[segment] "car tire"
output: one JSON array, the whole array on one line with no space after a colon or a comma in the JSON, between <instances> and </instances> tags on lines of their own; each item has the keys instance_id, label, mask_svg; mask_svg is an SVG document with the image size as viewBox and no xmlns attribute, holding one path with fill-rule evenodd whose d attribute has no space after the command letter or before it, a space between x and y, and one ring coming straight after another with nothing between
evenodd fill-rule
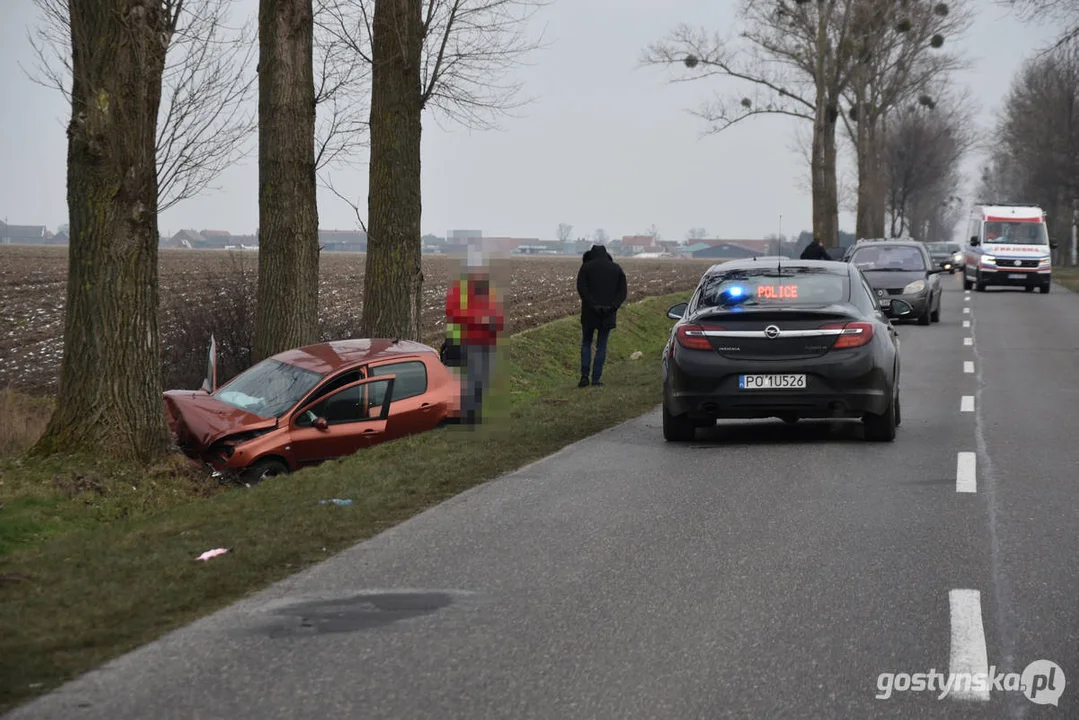
<instances>
[{"instance_id":1,"label":"car tire","mask_svg":"<svg viewBox=\"0 0 1079 720\"><path fill-rule=\"evenodd\" d=\"M671 414L668 409L665 403L662 408L662 413L663 435L665 440L669 442L682 442L691 441L695 438L696 430L695 424L685 415L677 416Z\"/></svg>"},{"instance_id":2,"label":"car tire","mask_svg":"<svg viewBox=\"0 0 1079 720\"><path fill-rule=\"evenodd\" d=\"M931 314L930 319L932 323L940 323L941 301L938 297L936 308Z\"/></svg>"},{"instance_id":3,"label":"car tire","mask_svg":"<svg viewBox=\"0 0 1079 720\"><path fill-rule=\"evenodd\" d=\"M240 481L246 484L250 485L259 483L268 478L289 473L288 467L282 461L272 458L267 458L257 461L243 470L240 474Z\"/></svg>"},{"instance_id":4,"label":"car tire","mask_svg":"<svg viewBox=\"0 0 1079 720\"><path fill-rule=\"evenodd\" d=\"M1049 284L1045 284L1040 287L1040 292L1043 294L1048 294L1050 291L1051 285Z\"/></svg>"},{"instance_id":5,"label":"car tire","mask_svg":"<svg viewBox=\"0 0 1079 720\"><path fill-rule=\"evenodd\" d=\"M1029 293L1034 291L1035 290L1035 286L1029 285L1024 288L1024 291Z\"/></svg>"},{"instance_id":6,"label":"car tire","mask_svg":"<svg viewBox=\"0 0 1079 720\"><path fill-rule=\"evenodd\" d=\"M931 321L931 302L926 308L925 312L920 316L919 316L917 321L919 325L924 326L930 325Z\"/></svg>"},{"instance_id":7,"label":"car tire","mask_svg":"<svg viewBox=\"0 0 1079 720\"><path fill-rule=\"evenodd\" d=\"M865 440L879 442L893 442L896 436L897 420L899 411L898 394L897 386L893 391L893 396L888 406L882 415L867 413L863 420Z\"/></svg>"}]
</instances>

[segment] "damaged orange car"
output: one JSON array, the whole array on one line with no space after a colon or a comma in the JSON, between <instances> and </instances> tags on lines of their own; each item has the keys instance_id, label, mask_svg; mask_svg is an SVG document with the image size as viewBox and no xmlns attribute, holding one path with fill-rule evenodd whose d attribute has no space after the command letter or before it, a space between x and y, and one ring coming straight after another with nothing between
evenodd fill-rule
<instances>
[{"instance_id":1,"label":"damaged orange car","mask_svg":"<svg viewBox=\"0 0 1079 720\"><path fill-rule=\"evenodd\" d=\"M180 448L190 457L206 462L220 475L238 476L243 482L253 482L351 454L367 446L430 430L456 420L460 413L459 380L440 360L436 350L419 342L363 339L321 343L283 352L254 365L217 389L216 384L216 348L212 341L207 377L201 390L171 390L164 393L166 417Z\"/></svg>"}]
</instances>

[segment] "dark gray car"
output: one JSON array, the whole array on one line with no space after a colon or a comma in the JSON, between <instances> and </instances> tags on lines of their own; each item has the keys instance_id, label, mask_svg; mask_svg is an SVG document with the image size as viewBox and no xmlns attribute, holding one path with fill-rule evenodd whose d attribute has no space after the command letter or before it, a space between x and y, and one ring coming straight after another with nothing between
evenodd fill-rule
<instances>
[{"instance_id":1,"label":"dark gray car","mask_svg":"<svg viewBox=\"0 0 1079 720\"><path fill-rule=\"evenodd\" d=\"M963 254L961 249L958 243L927 243L926 248L929 252L932 260L935 266L939 267L950 274L954 274L962 266Z\"/></svg>"},{"instance_id":2,"label":"dark gray car","mask_svg":"<svg viewBox=\"0 0 1079 720\"><path fill-rule=\"evenodd\" d=\"M853 248L847 259L863 273L883 304L899 298L913 307L911 316L917 318L919 325L928 325L932 322L939 322L942 296L939 274L946 271L935 265L925 245L915 240L884 240L859 244Z\"/></svg>"}]
</instances>

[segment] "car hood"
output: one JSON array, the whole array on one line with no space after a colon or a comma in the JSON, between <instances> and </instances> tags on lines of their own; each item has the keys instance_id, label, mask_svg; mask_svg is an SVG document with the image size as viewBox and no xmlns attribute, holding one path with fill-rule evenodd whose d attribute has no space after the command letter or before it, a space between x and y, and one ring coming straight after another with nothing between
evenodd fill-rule
<instances>
[{"instance_id":1,"label":"car hood","mask_svg":"<svg viewBox=\"0 0 1079 720\"><path fill-rule=\"evenodd\" d=\"M901 289L910 283L919 280L926 280L926 275L925 271L897 271L875 270L862 270L872 288L877 289Z\"/></svg>"},{"instance_id":2,"label":"car hood","mask_svg":"<svg viewBox=\"0 0 1079 720\"><path fill-rule=\"evenodd\" d=\"M271 429L277 425L277 418L265 418L219 401L204 391L189 391L173 390L164 393L166 413L170 427L176 435L179 443L205 449L222 438L235 433L257 430Z\"/></svg>"}]
</instances>

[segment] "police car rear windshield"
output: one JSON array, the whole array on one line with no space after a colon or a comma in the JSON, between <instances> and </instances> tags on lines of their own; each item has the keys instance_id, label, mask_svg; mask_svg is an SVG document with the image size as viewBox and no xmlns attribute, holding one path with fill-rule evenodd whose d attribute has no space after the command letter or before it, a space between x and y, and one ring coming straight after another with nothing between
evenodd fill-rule
<instances>
[{"instance_id":1,"label":"police car rear windshield","mask_svg":"<svg viewBox=\"0 0 1079 720\"><path fill-rule=\"evenodd\" d=\"M1045 245L1049 243L1046 226L1043 222L1019 221L1014 222L1004 221L992 221L984 223L984 237L986 243L1025 244L1034 245Z\"/></svg>"},{"instance_id":2,"label":"police car rear windshield","mask_svg":"<svg viewBox=\"0 0 1079 720\"><path fill-rule=\"evenodd\" d=\"M733 270L712 275L703 282L698 308L773 305L814 305L847 302L850 292L848 273L821 268L785 267L781 269L771 268L754 268Z\"/></svg>"}]
</instances>

